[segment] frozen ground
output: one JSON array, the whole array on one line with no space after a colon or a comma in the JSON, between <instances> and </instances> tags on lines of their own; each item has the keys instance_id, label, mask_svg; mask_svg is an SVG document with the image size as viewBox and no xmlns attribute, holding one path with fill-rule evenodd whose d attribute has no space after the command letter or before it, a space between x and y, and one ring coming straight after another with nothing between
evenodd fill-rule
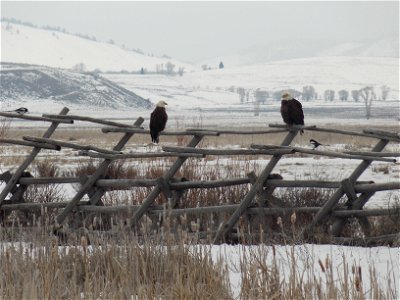
<instances>
[{"instance_id":1,"label":"frozen ground","mask_svg":"<svg viewBox=\"0 0 400 300\"><path fill-rule=\"evenodd\" d=\"M399 262L400 248L376 247L370 248L352 247L328 245L318 245L304 244L306 245L286 246L275 246L276 256L280 272L286 280L289 276L291 263L291 254L293 250L298 269L295 270L299 278L304 274L304 281L315 276L325 283L326 275L321 270L317 260L325 262L327 258L332 262L335 281L340 282L345 278L344 262L348 264L350 271L352 267L362 267L363 289L366 293L366 299L374 297L370 294L370 277L369 268L375 268L377 273L376 276L380 286L384 291L389 284L396 290L398 296L393 299L398 299L400 290L400 267ZM261 246L235 246L223 245L221 246L211 246L211 252L215 261L222 258L229 266L229 275L231 287L235 297L239 298L241 281L240 262L246 252L248 258L261 253L267 253L266 257L261 256L268 267L272 267L273 255L273 251L271 246L259 245ZM306 264L311 264L307 268Z\"/></svg>"}]
</instances>

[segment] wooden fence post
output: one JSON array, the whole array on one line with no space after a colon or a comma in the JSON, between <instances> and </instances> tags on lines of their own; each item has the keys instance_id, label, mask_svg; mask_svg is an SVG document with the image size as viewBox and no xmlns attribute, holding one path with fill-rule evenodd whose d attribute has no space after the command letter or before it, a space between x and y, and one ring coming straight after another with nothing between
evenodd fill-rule
<instances>
[{"instance_id":1,"label":"wooden fence post","mask_svg":"<svg viewBox=\"0 0 400 300\"><path fill-rule=\"evenodd\" d=\"M63 223L63 222L67 216L73 209L78 203L82 197L90 191L98 179L102 177L105 173L112 160L108 159L104 159L104 160L97 169L94 174L90 176L86 182L82 185L80 189L77 193L69 203L61 212L56 218L57 226ZM118 143L113 149L113 150L117 151L121 150L124 146L129 140L134 133L125 133L124 135ZM95 191L94 195L91 197L90 202L93 205L97 204L97 203L104 194L105 190L102 188ZM144 119L139 117L134 124L134 126L139 126L143 123Z\"/></svg>"},{"instance_id":2,"label":"wooden fence post","mask_svg":"<svg viewBox=\"0 0 400 300\"><path fill-rule=\"evenodd\" d=\"M24 184L19 184L19 186L14 186L14 187L11 191L12 195L9 200L10 201L6 201L10 204L18 204L26 202L23 196L29 186ZM6 211L2 214L0 214L0 223L4 223L6 219L12 211ZM24 177L25 178L32 177L31 173L27 172L23 172L20 178ZM7 183L11 178L12 177L11 173L10 174L9 172L5 173L6 178L5 176L4 178ZM1 212L1 208L0 206L0 210Z\"/></svg>"},{"instance_id":3,"label":"wooden fence post","mask_svg":"<svg viewBox=\"0 0 400 300\"><path fill-rule=\"evenodd\" d=\"M376 192L367 192L362 194L356 199L350 203L349 210L358 210L362 209L364 205L375 193ZM347 221L347 218L337 218L332 226L332 228L331 232L333 236L339 236L341 232ZM362 227L365 234L368 234L369 228L370 227L368 222L366 218L360 217L359 220L361 221L360 224Z\"/></svg>"},{"instance_id":4,"label":"wooden fence post","mask_svg":"<svg viewBox=\"0 0 400 300\"><path fill-rule=\"evenodd\" d=\"M130 221L131 228L135 228L141 218L151 206L157 197L162 191L161 185L157 184L150 193L140 206L138 210L136 210ZM166 182L167 182L173 177L183 164L186 161L187 157L178 157L174 164L170 168L163 177ZM186 147L196 147L203 137L203 135L199 135L195 134L192 139Z\"/></svg>"},{"instance_id":5,"label":"wooden fence post","mask_svg":"<svg viewBox=\"0 0 400 300\"><path fill-rule=\"evenodd\" d=\"M251 187L251 188L239 206L232 215L230 219L224 224L220 227L214 239L214 243L221 243L232 229L233 227L238 221L240 217L250 205L256 195L262 188L265 182L279 161L282 155L274 155L260 175L258 176L257 180ZM281 146L286 146L290 144L296 136L299 130L300 129L295 129L297 130L289 131L284 140L281 144Z\"/></svg>"},{"instance_id":6,"label":"wooden fence post","mask_svg":"<svg viewBox=\"0 0 400 300\"><path fill-rule=\"evenodd\" d=\"M6 186L0 194L0 207L3 202L7 196L12 190L18 182L21 176L25 170L31 163L35 158L40 151L41 151L41 147L34 147L29 155L24 161L17 169L14 173L11 178L8 182ZM50 126L45 133L44 132L43 138L48 138L54 133L58 126L60 122L56 121L53 121ZM68 108L64 107L61 111L59 115L65 115L67 114L69 110Z\"/></svg>"},{"instance_id":7,"label":"wooden fence post","mask_svg":"<svg viewBox=\"0 0 400 300\"><path fill-rule=\"evenodd\" d=\"M331 197L318 212L314 217L311 223L301 232L300 237L304 237L305 235L310 233L311 229L317 224L323 220L327 215L331 213L332 210L337 204L340 199L345 193L344 189L341 186ZM350 183L354 184L356 181L369 166L371 164L372 160L363 160L353 172L348 179ZM382 151L389 142L389 140L381 139L374 147L372 151L377 152Z\"/></svg>"}]
</instances>

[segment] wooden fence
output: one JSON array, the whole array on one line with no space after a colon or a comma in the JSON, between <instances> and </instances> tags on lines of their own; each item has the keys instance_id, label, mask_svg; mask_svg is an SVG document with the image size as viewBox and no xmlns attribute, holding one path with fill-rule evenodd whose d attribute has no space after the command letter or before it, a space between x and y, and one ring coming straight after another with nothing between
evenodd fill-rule
<instances>
[{"instance_id":1,"label":"wooden fence","mask_svg":"<svg viewBox=\"0 0 400 300\"><path fill-rule=\"evenodd\" d=\"M312 213L312 219L302 231L299 238L308 237L313 233L315 227L328 219L333 222L329 233L341 243L356 243L358 240L341 237L342 231L349 218L358 218L364 232L363 243L382 241L391 242L400 240L400 233L377 237L370 237L368 217L395 214L400 214L397 209L363 209L370 198L379 191L400 189L400 182L377 183L373 182L361 182L357 180L374 160L394 164L399 153L381 152L389 142L400 143L400 138L397 133L368 129L358 132L321 128L314 126L302 126L303 130L373 138L378 141L371 151L347 151L343 152L311 150L306 148L289 146L301 127L294 127L289 130L283 125L270 124L268 130L254 131L188 129L184 131L164 131L162 135L187 136L192 137L185 147L165 146L161 153L127 153L121 152L129 140L136 134L149 134L148 130L140 128L145 119L139 118L131 125L94 118L74 115L68 115L68 108L64 108L58 115L35 116L1 112L0 116L7 118L20 118L36 121L48 121L50 125L41 138L28 136L24 136L22 140L5 138L0 138L0 143L26 146L33 148L16 170L0 173L0 180L6 183L0 194L0 220L4 225L12 210L19 210L28 213L41 211L45 208L58 210L54 223L55 231L60 229L65 223L68 216L77 212L109 214L126 213L129 217L128 227L135 230L144 216L156 216L165 214L167 208L169 216L213 214L225 213L229 216L222 220L213 232L213 242L217 244L231 240L241 218L256 215L265 219L295 213ZM206 181L182 180L175 177L188 158L203 158L207 156L229 156L232 155L265 155L271 157L259 175L250 172L247 177ZM298 180L285 180L278 174L272 173L281 158L296 153L306 155L331 157L345 159L355 159L361 161L348 178L338 181ZM58 151L63 147L78 150L79 155L102 160L93 175L82 177L34 177L26 171L42 149ZM112 149L106 149L51 139L59 124L73 124L75 120L107 125L101 129L103 133L123 133L122 137ZM106 176L108 168L113 161L121 159L138 159L156 157L171 157L176 159L163 176L157 179L113 179ZM178 205L188 189L202 189L221 188L245 184L251 187L239 204L186 208L182 208ZM280 145L253 145L248 149L208 149L195 147L207 136L233 135L266 135L286 132L286 135ZM298 188L325 188L335 190L322 207L287 207L283 201L273 196L274 189L283 187ZM27 203L23 196L29 185L62 184L76 183L80 186L71 200L63 202L43 203ZM110 190L126 189L136 187L148 187L150 191L140 205L120 206L108 206L101 199ZM162 194L168 200L165 206L155 205L156 198ZM346 207L339 207L338 203L343 196L347 197ZM86 194L90 201L81 201Z\"/></svg>"}]
</instances>

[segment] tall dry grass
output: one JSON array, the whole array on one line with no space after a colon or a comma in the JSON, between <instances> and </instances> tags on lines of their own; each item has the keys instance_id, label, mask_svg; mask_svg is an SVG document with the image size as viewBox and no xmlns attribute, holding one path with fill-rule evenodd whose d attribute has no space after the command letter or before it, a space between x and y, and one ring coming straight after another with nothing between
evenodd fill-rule
<instances>
[{"instance_id":1,"label":"tall dry grass","mask_svg":"<svg viewBox=\"0 0 400 300\"><path fill-rule=\"evenodd\" d=\"M0 256L2 263L2 271L0 277L0 298L5 299L194 299L227 299L231 297L225 266L220 263L211 261L210 252L200 248L191 248L183 244L178 244L161 246L150 242L139 244L135 238L131 239L128 235L118 242L103 238L97 239L91 235L91 246L83 235L79 244L66 247L59 247L53 238L47 236L29 243L18 243L10 245L2 245Z\"/></svg>"},{"instance_id":2,"label":"tall dry grass","mask_svg":"<svg viewBox=\"0 0 400 300\"><path fill-rule=\"evenodd\" d=\"M392 264L388 265L388 273L385 273L386 282L382 285L382 279L377 276L378 272L375 266L360 265L343 255L339 259L328 255L322 260L309 254L299 254L299 250L294 246L288 245L278 254L275 246L246 248L242 249L243 254L240 260L241 280L240 299L379 299L384 300L397 298L399 292L396 283L396 273L399 268Z\"/></svg>"},{"instance_id":3,"label":"tall dry grass","mask_svg":"<svg viewBox=\"0 0 400 300\"><path fill-rule=\"evenodd\" d=\"M0 138L5 138L10 127L10 119L4 118L0 118ZM3 147L4 146L0 145L0 156L3 152Z\"/></svg>"},{"instance_id":4,"label":"tall dry grass","mask_svg":"<svg viewBox=\"0 0 400 300\"><path fill-rule=\"evenodd\" d=\"M360 264L343 255L340 259L329 255L322 259L292 244L284 246L239 246L240 257L235 258L225 253L222 247L218 255L212 255L212 246L204 246L182 239L178 241L166 227L163 235L156 238L139 239L130 233L125 231L116 236L99 236L92 232L77 235L75 241L67 246L59 246L54 238L40 231L27 235L15 228L12 238L18 242L5 242L12 237L5 234L5 229L0 227L0 260L2 264L2 271L0 275L0 299L234 299L234 295L242 299L396 299L399 293L396 283L398 267L389 263L384 277L386 281L382 285L382 274L372 265L368 266ZM239 283L239 287L232 284Z\"/></svg>"}]
</instances>

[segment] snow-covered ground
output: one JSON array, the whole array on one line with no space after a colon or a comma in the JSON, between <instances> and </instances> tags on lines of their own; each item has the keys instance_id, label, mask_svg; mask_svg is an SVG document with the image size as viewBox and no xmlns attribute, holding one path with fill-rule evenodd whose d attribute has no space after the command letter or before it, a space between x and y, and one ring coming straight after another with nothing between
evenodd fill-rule
<instances>
[{"instance_id":1,"label":"snow-covered ground","mask_svg":"<svg viewBox=\"0 0 400 300\"><path fill-rule=\"evenodd\" d=\"M367 248L327 245L320 245L304 244L306 245L286 246L282 246L278 245L274 246L275 250L275 255L280 273L287 280L291 271L292 262L295 258L297 268L295 271L298 278L304 276L303 281L313 280L312 276L325 282L327 275L323 273L317 261L326 262L327 258L332 264L335 282L343 282L346 276L345 267L349 268L351 273L352 267L361 267L362 271L363 285L363 289L366 294L366 299L373 298L370 292L370 282L371 276L370 269L375 268L379 286L382 290L386 290L389 284L397 293L396 300L400 295L400 280L399 276L400 272L400 248L378 247ZM244 256L253 257L255 262L259 256L264 263L271 268L274 257L272 247L264 245L254 246L247 246L241 245L235 246L223 245L221 246L211 246L211 252L214 260L223 259L224 262L228 264L229 275L231 288L236 299L239 299L242 277L240 263Z\"/></svg>"},{"instance_id":2,"label":"snow-covered ground","mask_svg":"<svg viewBox=\"0 0 400 300\"><path fill-rule=\"evenodd\" d=\"M98 69L102 71L133 71L137 72L143 68L149 71L155 71L157 65L166 65L169 61L176 66L175 72L180 67L184 68L187 73L200 68L168 58L162 58L146 55L126 49L112 43L100 42L82 38L77 36L57 31L47 30L6 22L1 22L1 62L27 63L62 68L71 68L79 64L83 64L84 68L91 71Z\"/></svg>"}]
</instances>

